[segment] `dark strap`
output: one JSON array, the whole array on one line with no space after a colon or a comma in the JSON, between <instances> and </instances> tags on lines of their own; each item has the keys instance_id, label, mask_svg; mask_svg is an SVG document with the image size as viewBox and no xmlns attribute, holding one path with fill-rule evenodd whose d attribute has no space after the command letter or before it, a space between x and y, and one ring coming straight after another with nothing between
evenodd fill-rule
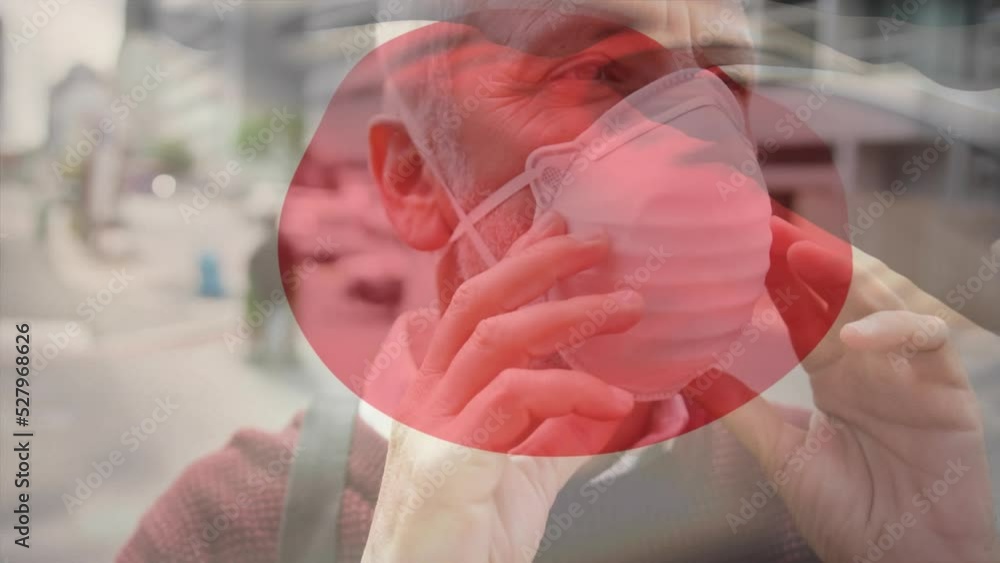
<instances>
[{"instance_id":1,"label":"dark strap","mask_svg":"<svg viewBox=\"0 0 1000 563\"><path fill-rule=\"evenodd\" d=\"M279 543L279 563L335 563L337 558L338 536L338 520L345 483L350 446L358 405L358 398L339 381L334 381L311 404L304 418L299 440L299 451L291 469L282 520Z\"/></svg>"}]
</instances>

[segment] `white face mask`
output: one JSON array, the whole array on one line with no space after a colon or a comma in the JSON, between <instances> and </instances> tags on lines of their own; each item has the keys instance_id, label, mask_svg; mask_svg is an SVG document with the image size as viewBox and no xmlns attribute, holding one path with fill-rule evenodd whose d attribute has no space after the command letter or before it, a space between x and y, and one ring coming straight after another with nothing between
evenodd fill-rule
<instances>
[{"instance_id":1,"label":"white face mask","mask_svg":"<svg viewBox=\"0 0 1000 563\"><path fill-rule=\"evenodd\" d=\"M536 218L550 208L566 218L570 234L608 233L612 254L605 263L560 282L547 297L553 300L632 288L644 296L646 307L642 320L626 333L591 337L602 320L603 311L594 311L591 322L580 325L560 352L568 365L633 393L640 400L659 400L672 396L715 361L715 356L736 341L765 290L764 281L769 265L771 205L739 105L723 81L709 71L688 68L657 80L623 100L572 142L538 148L527 159L526 170L466 214L453 199L460 221L452 240L466 234L488 266L498 262L473 225L523 188L531 188L536 204Z\"/></svg>"}]
</instances>

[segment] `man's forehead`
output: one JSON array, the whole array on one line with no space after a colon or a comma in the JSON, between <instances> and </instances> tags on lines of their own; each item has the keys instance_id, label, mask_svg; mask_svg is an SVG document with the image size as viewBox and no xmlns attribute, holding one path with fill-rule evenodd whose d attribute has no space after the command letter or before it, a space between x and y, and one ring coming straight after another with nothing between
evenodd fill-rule
<instances>
[{"instance_id":1,"label":"man's forehead","mask_svg":"<svg viewBox=\"0 0 1000 563\"><path fill-rule=\"evenodd\" d=\"M628 28L643 31L664 25L663 2L609 2L605 0L581 0L575 3L568 0L536 0L532 2L523 2L518 8L494 9L469 14L462 22L474 27L487 39L495 43L534 54L545 54L565 49L568 43L599 40L622 29Z\"/></svg>"},{"instance_id":2,"label":"man's forehead","mask_svg":"<svg viewBox=\"0 0 1000 563\"><path fill-rule=\"evenodd\" d=\"M648 49L655 43L672 52L699 51L702 63L725 65L752 62L752 46L744 8L740 0L427 0L418 14L405 15L441 22L431 26L420 36L399 45L397 55L384 54L398 62L419 63L428 55L451 52L454 72L465 65L460 62L481 51L476 46L482 41L510 48L509 55L516 58L518 52L536 55L562 57L581 52L609 37L634 29L654 42L635 41L636 48Z\"/></svg>"},{"instance_id":3,"label":"man's forehead","mask_svg":"<svg viewBox=\"0 0 1000 563\"><path fill-rule=\"evenodd\" d=\"M726 27L746 27L743 16L745 0L424 0L402 4L402 0L379 0L384 9L379 11L394 20L412 20L461 22L477 17L496 26L518 23L523 26L519 30L525 34L528 30L524 20L533 20L550 26L560 18L574 15L598 18L628 26L651 36L677 32L687 36L692 28L703 26L708 22L715 24L726 23ZM497 15L504 12L520 15L521 21L516 23L517 16L505 22ZM513 35L513 30L508 29L498 33ZM736 26L729 25L732 19L739 20Z\"/></svg>"},{"instance_id":4,"label":"man's forehead","mask_svg":"<svg viewBox=\"0 0 1000 563\"><path fill-rule=\"evenodd\" d=\"M579 45L598 41L624 29L634 30L654 39L668 50L713 49L720 46L750 49L749 31L742 3L734 0L512 0L497 2L486 1L481 3L471 2L469 8L483 5L485 9L472 9L459 19L464 23L470 25L491 42L535 54L571 50Z\"/></svg>"},{"instance_id":5,"label":"man's forehead","mask_svg":"<svg viewBox=\"0 0 1000 563\"><path fill-rule=\"evenodd\" d=\"M669 1L657 0L523 0L507 4L507 11L537 12L545 27L554 27L562 23L564 19L572 20L573 16L594 18L641 30L645 28L652 29L665 23L669 11L668 7ZM498 11L495 6L489 11Z\"/></svg>"}]
</instances>

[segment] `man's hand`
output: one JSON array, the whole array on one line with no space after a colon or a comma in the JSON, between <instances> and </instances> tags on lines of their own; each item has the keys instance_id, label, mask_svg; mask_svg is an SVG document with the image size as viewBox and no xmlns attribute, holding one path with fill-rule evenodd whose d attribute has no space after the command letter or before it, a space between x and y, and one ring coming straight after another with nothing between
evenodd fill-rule
<instances>
[{"instance_id":1,"label":"man's hand","mask_svg":"<svg viewBox=\"0 0 1000 563\"><path fill-rule=\"evenodd\" d=\"M593 309L614 301L615 307L597 333L620 332L632 327L641 318L642 298L634 292L582 297L556 302L533 303L561 279L591 267L608 256L607 237L579 240L566 235L566 224L556 215L542 219L512 246L506 257L496 266L465 282L455 295L435 329L418 374L406 394L403 421L394 425L379 500L364 558L364 562L425 562L502 563L533 560L554 496L587 458L539 457L561 452L600 452L633 408L632 396L587 374L563 369L538 369L538 361L548 358ZM408 427L432 429L433 437Z\"/></svg>"},{"instance_id":2,"label":"man's hand","mask_svg":"<svg viewBox=\"0 0 1000 563\"><path fill-rule=\"evenodd\" d=\"M996 562L990 485L979 409L964 369L949 342L949 326L938 317L916 313L874 273L885 267L869 258L853 267L828 249L809 241L798 228L775 218L773 267L791 274L784 277L809 303L785 313L792 340L810 376L817 408L807 429L788 424L761 398L755 398L723 419L727 426L759 458L768 478L782 485L779 489L803 536L825 562ZM733 378L721 378L719 394L751 396ZM826 305L847 294L842 311ZM832 326L822 339L809 332ZM805 346L819 341L811 351Z\"/></svg>"}]
</instances>

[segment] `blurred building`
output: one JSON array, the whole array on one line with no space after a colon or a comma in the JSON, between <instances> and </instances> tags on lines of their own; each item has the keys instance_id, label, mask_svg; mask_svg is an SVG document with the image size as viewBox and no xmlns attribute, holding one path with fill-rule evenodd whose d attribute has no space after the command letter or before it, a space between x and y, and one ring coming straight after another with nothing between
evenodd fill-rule
<instances>
[{"instance_id":1,"label":"blurred building","mask_svg":"<svg viewBox=\"0 0 1000 563\"><path fill-rule=\"evenodd\" d=\"M769 161L765 174L776 197L834 232L843 232L846 226L826 212L845 190L853 220L899 178L907 181L906 190L887 214L855 241L859 247L882 259L943 299L954 286L976 271L967 272L1000 234L998 181L1000 145L996 136L998 96L1000 36L997 2L981 0L912 0L908 2L845 0L821 0L808 2L748 0L757 49L759 92L793 110L805 104L817 85L829 92L829 100L809 118L809 127L823 136L823 146L793 146ZM193 132L237 106L244 115L263 107L285 105L297 108L305 118L305 138L309 140L326 111L331 97L349 72L368 72L371 76L339 94L341 104L353 110L338 114L339 133L312 147L308 159L328 170L313 175L316 185L335 186L338 168L362 172L367 165L363 138L367 117L378 110L382 80L374 69L355 67L375 44L376 3L369 0L314 0L292 3L241 3L236 11L219 14L209 9L160 10L171 14L169 22L157 24L179 43L213 52L192 63L185 94L171 95L176 128ZM917 179L908 173L911 160L933 145L942 131L954 131L954 140ZM976 313L1000 322L1000 300L991 295L977 301ZM817 168L835 165L842 187L819 181ZM205 106L184 108L185 95L210 101ZM211 75L224 66L225 85L214 84ZM209 116L204 107L228 106ZM243 96L228 97L228 84ZM766 128L756 130L760 137L774 133ZM229 48L243 55L226 56Z\"/></svg>"},{"instance_id":2,"label":"blurred building","mask_svg":"<svg viewBox=\"0 0 1000 563\"><path fill-rule=\"evenodd\" d=\"M762 2L752 2L762 65L760 90L792 109L807 103L811 87L822 86L830 92L830 101L810 115L808 126L821 133L830 150L818 151L803 146L800 155L828 154L835 164L847 193L852 226L867 226L853 239L857 246L883 260L953 307L965 300L953 299L956 288L975 277L991 241L1000 236L1000 140L997 136L1000 101L1000 22L997 2L920 0L905 2L845 0L820 0L816 2ZM768 184L807 216L821 216L823 207L833 202L833 194L809 172L823 163L796 162L794 157L767 167ZM1000 283L987 284L962 313L993 329L1000 329ZM887 199L885 195L900 180L903 192L877 218L870 215ZM944 131L954 133L945 150L933 149ZM828 224L823 227L843 233L843 225Z\"/></svg>"},{"instance_id":3,"label":"blurred building","mask_svg":"<svg viewBox=\"0 0 1000 563\"><path fill-rule=\"evenodd\" d=\"M7 91L8 81L6 74L7 70L4 63L6 44L5 23L2 16L0 16L0 140L4 139L7 132L3 129L8 126L5 114L8 109L5 105L9 103ZM23 155L11 153L6 142L0 142L0 168L3 172L4 179L10 182L15 176L23 175L24 161Z\"/></svg>"},{"instance_id":4,"label":"blurred building","mask_svg":"<svg viewBox=\"0 0 1000 563\"><path fill-rule=\"evenodd\" d=\"M117 87L118 95L147 98L135 101L135 109L127 119L132 157L156 154L164 144L181 143L195 159L195 169L206 172L220 169L236 150L235 138L243 106L244 92L240 78L243 72L242 18L239 10L219 19L210 3L184 4L182 9L172 10L170 2L161 3L157 0L128 0L126 7L126 29L118 62ZM149 90L141 93L137 89Z\"/></svg>"},{"instance_id":5,"label":"blurred building","mask_svg":"<svg viewBox=\"0 0 1000 563\"><path fill-rule=\"evenodd\" d=\"M0 16L0 131L5 126L3 113L5 109L6 97L6 86L7 84L5 75L6 69L4 63L5 51L5 44L6 38L5 33L4 20ZM2 151L0 151L0 158L2 158Z\"/></svg>"},{"instance_id":6,"label":"blurred building","mask_svg":"<svg viewBox=\"0 0 1000 563\"><path fill-rule=\"evenodd\" d=\"M785 0L779 1L751 0L753 8L765 13L767 20L813 40L813 52L817 68L823 68L829 61L830 49L865 62L905 64L942 83L959 88L984 89L995 87L1000 83L1000 65L994 55L998 44L997 16L1000 3L990 0Z\"/></svg>"},{"instance_id":7,"label":"blurred building","mask_svg":"<svg viewBox=\"0 0 1000 563\"><path fill-rule=\"evenodd\" d=\"M83 139L83 133L90 129L97 127L101 119L107 117L111 94L111 83L89 67L79 64L72 67L63 79L56 83L50 90L48 135L47 147L54 158L63 159L67 150L72 150L74 145Z\"/></svg>"},{"instance_id":8,"label":"blurred building","mask_svg":"<svg viewBox=\"0 0 1000 563\"><path fill-rule=\"evenodd\" d=\"M823 138L819 147L813 138L796 146L797 134L766 164L765 173L774 197L833 232L844 234L849 225L867 225L865 214L896 181L903 181L902 195L853 242L863 250L883 260L946 302L956 287L975 275L990 243L1000 236L1000 139L996 135L1000 102L1000 33L999 2L980 0L914 0L910 2L849 0L785 1L749 0L748 4L757 52L758 92L793 111L807 104L818 86L829 94L819 110L809 112L808 126ZM304 99L313 124L318 122L333 90L373 44L370 29L376 15L372 1L316 0L302 4L303 13L288 20L286 54L304 68ZM1000 284L991 284L962 312L987 326L1000 329ZM379 78L373 74L370 89L354 88L359 117L370 115L379 99ZM364 162L363 145L333 150L339 157ZM948 130L947 150L933 149L931 165L917 161ZM755 132L760 142L775 134L774 123L758 123ZM833 210L842 207L846 196L850 220L846 226ZM832 166L840 177L835 182L823 171ZM343 123L363 135L364 123Z\"/></svg>"},{"instance_id":9,"label":"blurred building","mask_svg":"<svg viewBox=\"0 0 1000 563\"><path fill-rule=\"evenodd\" d=\"M337 91L345 77L375 45L373 22L375 13L374 2L351 0L313 0L302 3L298 13L290 13L279 29L281 36L281 52L290 65L300 69L302 78L302 98L305 116L310 132L318 126L326 111L332 95ZM370 69L357 69L367 73L368 79L366 85L338 94L340 102L357 109L350 112L342 112L344 133L331 141L317 158L326 159L330 165L365 170L367 166L366 146L353 140L366 129L368 117L377 111L381 98L381 77Z\"/></svg>"}]
</instances>

